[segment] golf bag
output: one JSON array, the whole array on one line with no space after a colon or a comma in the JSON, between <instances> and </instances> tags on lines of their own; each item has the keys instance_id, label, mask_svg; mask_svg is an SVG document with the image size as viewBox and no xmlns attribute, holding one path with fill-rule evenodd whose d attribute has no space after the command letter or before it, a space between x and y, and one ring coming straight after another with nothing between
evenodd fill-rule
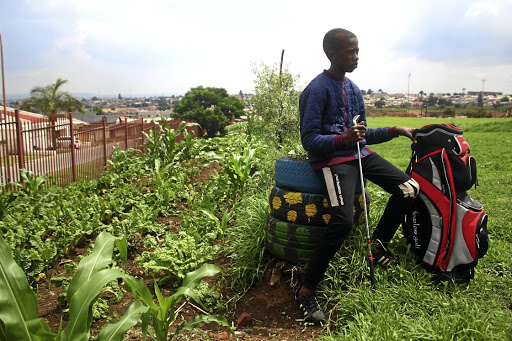
<instances>
[{"instance_id":1,"label":"golf bag","mask_svg":"<svg viewBox=\"0 0 512 341\"><path fill-rule=\"evenodd\" d=\"M476 162L470 154L469 145L462 135L464 131L457 126L445 124L434 124L423 127L414 131L415 142L412 146L413 152L407 173L420 184L420 193L406 216L404 227L404 233L419 261L433 273L435 282L451 279L458 283L468 283L474 276L474 268L487 251L489 244L487 233L487 216L484 212L481 204L470 198L466 191L477 184Z\"/></svg>"}]
</instances>

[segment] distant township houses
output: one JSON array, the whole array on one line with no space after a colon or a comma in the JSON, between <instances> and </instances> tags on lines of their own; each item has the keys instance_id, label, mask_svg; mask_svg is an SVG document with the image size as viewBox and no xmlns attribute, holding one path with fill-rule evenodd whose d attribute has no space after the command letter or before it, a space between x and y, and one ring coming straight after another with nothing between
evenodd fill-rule
<instances>
[{"instance_id":1,"label":"distant township houses","mask_svg":"<svg viewBox=\"0 0 512 341\"><path fill-rule=\"evenodd\" d=\"M425 94L421 95L417 94L404 94L400 93L394 94L388 94L384 92L374 92L370 94L365 94L364 96L365 105L370 108L376 106L374 103L382 99L385 103L385 107L400 107L405 103L409 103L413 107L422 108L427 102L429 97L432 96L438 99L443 99L447 102L451 102L453 105L468 106L477 104L478 98L481 92L469 91L465 94ZM512 106L512 98L509 98L509 102L500 102L505 97L502 92L483 92L483 107L494 107L495 105L504 106Z\"/></svg>"},{"instance_id":2,"label":"distant township houses","mask_svg":"<svg viewBox=\"0 0 512 341\"><path fill-rule=\"evenodd\" d=\"M82 99L86 113L73 113L74 123L77 126L92 124L93 125L102 124L104 119L108 125L127 121L142 120L146 122L159 121L161 117L168 119L172 117L174 105L184 97L180 96L164 96L125 98L119 97ZM409 109L408 113L414 115L417 111L419 116L426 107L431 96L448 104L461 107L477 105L479 94L483 94L483 106L489 108L498 107L512 110L512 96L504 96L502 92L490 92L468 91L467 93L439 94L430 93L412 94L397 93L391 94L381 91L363 94L366 107L369 111L377 107L376 101L384 101L383 109L406 107L409 102ZM20 118L30 120L30 117L45 116L26 112L20 112ZM250 99L255 95L239 93L233 96L245 101ZM99 115L91 109L96 106L100 107L104 113ZM428 105L428 109L439 109L444 107ZM501 102L505 98L509 98L508 102ZM245 111L251 111L250 105ZM15 112L12 108L8 111Z\"/></svg>"}]
</instances>

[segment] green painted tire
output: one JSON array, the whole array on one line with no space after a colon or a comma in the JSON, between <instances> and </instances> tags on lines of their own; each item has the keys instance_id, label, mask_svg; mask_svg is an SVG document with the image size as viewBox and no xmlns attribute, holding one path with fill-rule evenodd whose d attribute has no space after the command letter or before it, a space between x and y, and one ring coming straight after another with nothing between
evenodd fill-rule
<instances>
[{"instance_id":1,"label":"green painted tire","mask_svg":"<svg viewBox=\"0 0 512 341\"><path fill-rule=\"evenodd\" d=\"M288 245L284 245L271 239L272 238L267 238L266 243L266 250L276 257L290 262L296 264L301 265L305 265L311 258L313 253L313 249L306 249L294 247Z\"/></svg>"},{"instance_id":2,"label":"green painted tire","mask_svg":"<svg viewBox=\"0 0 512 341\"><path fill-rule=\"evenodd\" d=\"M269 214L267 220L266 233L276 237L281 240L304 243L305 244L316 243L324 233L326 230L326 226L313 226L293 224L293 223L283 221L276 218L271 214Z\"/></svg>"},{"instance_id":3,"label":"green painted tire","mask_svg":"<svg viewBox=\"0 0 512 341\"><path fill-rule=\"evenodd\" d=\"M278 258L297 264L305 264L311 257L313 251L318 243L320 238L326 232L326 226L315 226L299 225L282 221L269 214L267 219L266 234L266 238L265 242L267 251Z\"/></svg>"},{"instance_id":4,"label":"green painted tire","mask_svg":"<svg viewBox=\"0 0 512 341\"><path fill-rule=\"evenodd\" d=\"M328 224L331 216L330 211L330 207L326 196L321 194L308 193L304 193L283 189L274 184L270 189L269 194L269 204L272 215L279 220L300 225L319 226L323 226ZM359 192L354 199L354 223L359 224L364 223L364 210L362 198L362 194ZM368 207L370 203L370 193L365 189L366 198Z\"/></svg>"}]
</instances>

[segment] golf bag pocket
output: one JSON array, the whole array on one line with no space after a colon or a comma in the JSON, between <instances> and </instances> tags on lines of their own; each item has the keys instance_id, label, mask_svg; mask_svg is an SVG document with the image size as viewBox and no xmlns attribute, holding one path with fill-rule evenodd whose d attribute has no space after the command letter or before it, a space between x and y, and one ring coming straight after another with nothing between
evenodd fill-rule
<instances>
[{"instance_id":1,"label":"golf bag pocket","mask_svg":"<svg viewBox=\"0 0 512 341\"><path fill-rule=\"evenodd\" d=\"M446 271L452 271L457 267L472 268L476 266L479 258L483 257L487 251L488 247L487 226L487 216L484 212L481 204L470 198L466 192L458 195L456 208L455 231L452 242L453 244L447 265Z\"/></svg>"},{"instance_id":2,"label":"golf bag pocket","mask_svg":"<svg viewBox=\"0 0 512 341\"><path fill-rule=\"evenodd\" d=\"M461 155L457 155L453 152L449 151L446 152L450 161L454 182L454 186L456 191L465 191L470 189L473 185L477 186L477 169L476 160L469 153L469 149Z\"/></svg>"}]
</instances>

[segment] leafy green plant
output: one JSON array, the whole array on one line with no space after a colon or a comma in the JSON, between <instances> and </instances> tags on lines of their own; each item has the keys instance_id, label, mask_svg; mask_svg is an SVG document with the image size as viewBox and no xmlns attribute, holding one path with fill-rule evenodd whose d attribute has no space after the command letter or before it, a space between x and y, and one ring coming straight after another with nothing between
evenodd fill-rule
<instances>
[{"instance_id":1,"label":"leafy green plant","mask_svg":"<svg viewBox=\"0 0 512 341\"><path fill-rule=\"evenodd\" d=\"M124 272L118 269L106 268L112 260L114 243L121 249L125 244L105 231L98 236L92 253L80 262L77 272L71 281L67 293L69 303L69 323L65 329L59 329L56 335L52 334L44 319L38 317L38 311L37 300L21 268L16 264L4 239L0 237L0 290L1 294L0 299L0 339L5 340L54 340L58 341L71 340L89 340L92 317L92 305L97 299L102 289L106 284L114 279L124 277ZM115 330L110 329L108 335L112 339L121 340L122 336L126 330L138 321L134 316L140 316L147 308L138 304L137 314L133 314L133 309L126 312L133 318L122 318L123 323L117 325ZM106 336L102 336L101 340L107 340ZM120 253L126 256L126 251Z\"/></svg>"},{"instance_id":2,"label":"leafy green plant","mask_svg":"<svg viewBox=\"0 0 512 341\"><path fill-rule=\"evenodd\" d=\"M0 189L0 220L3 219L4 215L9 209L11 205L15 199L15 197L12 192L6 192L4 187L2 186Z\"/></svg>"},{"instance_id":3,"label":"leafy green plant","mask_svg":"<svg viewBox=\"0 0 512 341\"><path fill-rule=\"evenodd\" d=\"M125 279L128 289L136 299L140 299L149 309L142 316L142 328L144 341L148 335L155 340L162 341L172 340L182 329L192 329L196 327L201 323L206 323L215 322L223 326L229 327L228 321L223 317L212 315L197 315L189 322L185 322L178 326L174 333L169 333L169 326L176 320L177 314L177 305L188 297L192 299L201 306L204 306L197 294L194 290L205 276L214 276L220 272L219 268L210 264L203 264L200 268L192 272L187 273L182 284L175 293L168 297L164 298L156 282L154 283L155 293L158 304L154 302L152 294L146 286L140 281L130 276ZM148 327L151 320L151 328Z\"/></svg>"},{"instance_id":4,"label":"leafy green plant","mask_svg":"<svg viewBox=\"0 0 512 341\"><path fill-rule=\"evenodd\" d=\"M213 259L218 251L218 246L211 245L211 240L209 240L203 235L193 235L184 230L180 230L179 234L170 233L166 233L160 245L152 251L144 251L140 256L135 259L136 263L141 265L147 271L151 273L161 273L160 281L165 281L169 280L174 281L183 279L188 272Z\"/></svg>"}]
</instances>

